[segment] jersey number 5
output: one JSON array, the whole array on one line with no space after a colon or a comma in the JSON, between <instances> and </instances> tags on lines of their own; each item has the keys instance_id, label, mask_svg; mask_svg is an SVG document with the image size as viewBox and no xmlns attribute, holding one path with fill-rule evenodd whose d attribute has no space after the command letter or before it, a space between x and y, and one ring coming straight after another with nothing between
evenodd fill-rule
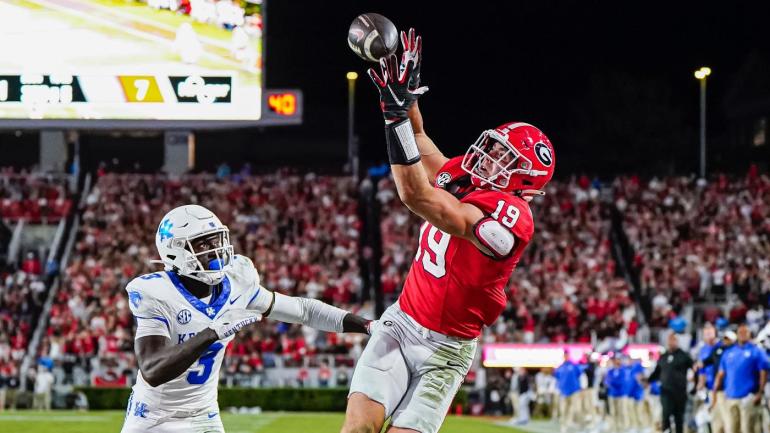
<instances>
[{"instance_id":1,"label":"jersey number 5","mask_svg":"<svg viewBox=\"0 0 770 433\"><path fill-rule=\"evenodd\" d=\"M452 236L425 222L421 228L420 232L418 248L415 261L419 261L422 256L422 264L425 270L436 278L440 278L446 275L445 260L445 254ZM422 248L424 235L428 226L431 228L427 230L426 249Z\"/></svg>"},{"instance_id":2,"label":"jersey number 5","mask_svg":"<svg viewBox=\"0 0 770 433\"><path fill-rule=\"evenodd\" d=\"M188 383L196 385L204 384L209 378L211 374L214 365L215 359L219 351L225 347L220 343L215 341L208 349L198 360L198 364L201 369L197 371L191 371L187 376Z\"/></svg>"}]
</instances>

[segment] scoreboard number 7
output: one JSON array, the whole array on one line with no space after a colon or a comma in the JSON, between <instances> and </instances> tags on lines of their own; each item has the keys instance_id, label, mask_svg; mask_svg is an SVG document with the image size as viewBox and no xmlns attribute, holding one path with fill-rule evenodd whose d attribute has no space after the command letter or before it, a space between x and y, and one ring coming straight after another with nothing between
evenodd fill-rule
<instances>
[{"instance_id":1,"label":"scoreboard number 7","mask_svg":"<svg viewBox=\"0 0 770 433\"><path fill-rule=\"evenodd\" d=\"M127 102L147 103L160 102L164 102L162 95L157 82L154 76L118 76Z\"/></svg>"},{"instance_id":2,"label":"scoreboard number 7","mask_svg":"<svg viewBox=\"0 0 770 433\"><path fill-rule=\"evenodd\" d=\"M137 101L142 102L147 95L149 88L150 84L149 80L145 79L138 79L134 81L134 86L136 90L135 96Z\"/></svg>"}]
</instances>

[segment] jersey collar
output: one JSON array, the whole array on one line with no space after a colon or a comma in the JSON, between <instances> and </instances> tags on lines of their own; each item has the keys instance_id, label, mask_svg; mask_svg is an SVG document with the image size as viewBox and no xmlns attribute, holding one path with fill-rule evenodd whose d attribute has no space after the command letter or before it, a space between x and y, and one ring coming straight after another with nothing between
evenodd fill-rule
<instances>
[{"instance_id":1,"label":"jersey collar","mask_svg":"<svg viewBox=\"0 0 770 433\"><path fill-rule=\"evenodd\" d=\"M167 276L174 285L178 291L188 302L193 307L200 312L211 319L215 318L217 314L226 303L229 297L231 289L229 280L226 275L221 284L221 290L215 290L208 304L191 294L183 285L176 274L170 271L166 271Z\"/></svg>"}]
</instances>

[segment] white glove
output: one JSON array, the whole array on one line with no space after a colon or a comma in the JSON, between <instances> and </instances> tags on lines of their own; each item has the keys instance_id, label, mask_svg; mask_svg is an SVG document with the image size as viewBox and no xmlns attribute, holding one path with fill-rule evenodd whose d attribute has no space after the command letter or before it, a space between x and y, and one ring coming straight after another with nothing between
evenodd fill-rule
<instances>
[{"instance_id":1,"label":"white glove","mask_svg":"<svg viewBox=\"0 0 770 433\"><path fill-rule=\"evenodd\" d=\"M241 308L233 308L224 313L222 316L214 320L208 327L215 331L219 339L224 339L234 334L243 328L258 321L262 318L261 314L255 311Z\"/></svg>"}]
</instances>

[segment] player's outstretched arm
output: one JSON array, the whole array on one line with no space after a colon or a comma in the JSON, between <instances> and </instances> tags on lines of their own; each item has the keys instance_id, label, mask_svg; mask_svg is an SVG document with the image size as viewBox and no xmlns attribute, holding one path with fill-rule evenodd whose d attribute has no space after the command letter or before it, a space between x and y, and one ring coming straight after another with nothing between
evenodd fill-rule
<instances>
[{"instance_id":1,"label":"player's outstretched arm","mask_svg":"<svg viewBox=\"0 0 770 433\"><path fill-rule=\"evenodd\" d=\"M345 332L369 334L372 321L339 308L314 299L288 296L260 287L259 291L247 308L253 309L262 313L264 317L284 322L304 325L327 332L341 333Z\"/></svg>"},{"instance_id":2,"label":"player's outstretched arm","mask_svg":"<svg viewBox=\"0 0 770 433\"><path fill-rule=\"evenodd\" d=\"M433 141L426 133L424 127L423 119L416 99L407 112L416 139L416 143L421 157L421 161L428 176L430 183L434 182L435 176L448 159L442 154ZM408 85L413 89L420 89L422 53L422 38L417 36L414 29L411 27L408 33L401 31L400 36L403 49L401 67L411 62L414 66L408 79ZM424 88L423 92L428 88Z\"/></svg>"},{"instance_id":3,"label":"player's outstretched arm","mask_svg":"<svg viewBox=\"0 0 770 433\"><path fill-rule=\"evenodd\" d=\"M415 138L416 142L421 158L421 162L429 180L432 184L439 170L445 165L448 160L425 131L422 116L418 106L418 102L416 100L409 110L408 114Z\"/></svg>"},{"instance_id":4,"label":"player's outstretched arm","mask_svg":"<svg viewBox=\"0 0 770 433\"><path fill-rule=\"evenodd\" d=\"M201 357L212 344L218 340L226 338L243 328L258 321L261 317L258 313L250 310L240 309L231 309L213 321L211 325L184 342L176 345L166 335L148 335L138 338L135 343L135 351L142 376L148 384L154 387L164 384L178 377L182 374Z\"/></svg>"},{"instance_id":5,"label":"player's outstretched arm","mask_svg":"<svg viewBox=\"0 0 770 433\"><path fill-rule=\"evenodd\" d=\"M367 72L380 93L380 105L383 111L388 154L398 192L401 199L411 210L444 232L470 240L481 247L474 233L474 225L485 216L477 207L461 202L445 191L431 187L427 170L438 170L445 161L438 158L430 158L428 164L419 164L422 152L431 153L431 148L438 150L432 142L428 143L416 103L418 98L427 91L427 87L420 87L419 73L420 65L421 38L417 36L414 50L417 55L406 49L399 66L395 55L380 59L380 72L371 69ZM418 143L418 137L413 125L417 126L424 150Z\"/></svg>"},{"instance_id":6,"label":"player's outstretched arm","mask_svg":"<svg viewBox=\"0 0 770 433\"><path fill-rule=\"evenodd\" d=\"M458 236L472 241L477 242L474 230L474 225L486 215L476 206L461 202L445 190L434 188L426 179L423 167L419 164L406 165L392 164L391 168L398 193L401 200L410 210L444 232L454 236Z\"/></svg>"}]
</instances>

